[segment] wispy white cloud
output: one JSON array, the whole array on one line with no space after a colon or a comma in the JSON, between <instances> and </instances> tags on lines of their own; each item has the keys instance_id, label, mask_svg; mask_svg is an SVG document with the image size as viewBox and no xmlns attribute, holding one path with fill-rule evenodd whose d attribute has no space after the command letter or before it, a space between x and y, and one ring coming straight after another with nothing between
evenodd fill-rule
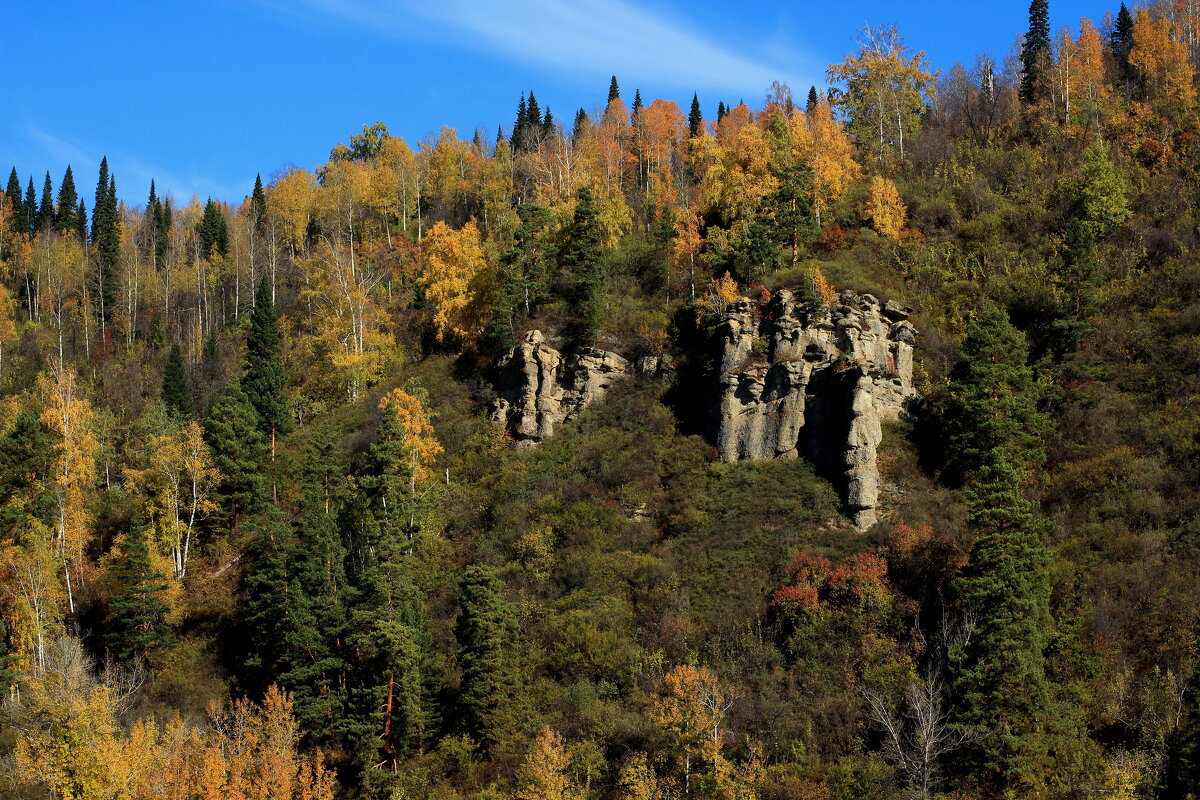
<instances>
[{"instance_id":1,"label":"wispy white cloud","mask_svg":"<svg viewBox=\"0 0 1200 800\"><path fill-rule=\"evenodd\" d=\"M98 152L93 149L50 134L28 121L21 129L23 136L40 155L38 163L71 164L81 196L87 204L91 206L94 172L103 156L107 156L110 168L117 181L118 193L130 205L143 204L152 178L160 196L173 195L178 203L189 202L194 192L202 198L209 196L228 202L238 202L249 191L244 187L224 183L194 172L184 176L149 163L138 157L123 151ZM57 184L58 176L51 176Z\"/></svg>"},{"instance_id":2,"label":"wispy white cloud","mask_svg":"<svg viewBox=\"0 0 1200 800\"><path fill-rule=\"evenodd\" d=\"M720 42L718 38L692 29L682 21L651 13L623 0L514 0L505 3L471 0L304 0L303 9L313 18L338 21L378 33L405 38L435 34L465 48L496 54L511 60L561 71L592 75L614 72L647 84L749 93L764 90L773 79L801 86L815 81L821 72L812 59L800 53L782 53L774 41L769 49L770 61L749 56ZM766 39L757 46L742 42L744 52L767 52ZM263 4L278 9L273 0L262 0Z\"/></svg>"}]
</instances>

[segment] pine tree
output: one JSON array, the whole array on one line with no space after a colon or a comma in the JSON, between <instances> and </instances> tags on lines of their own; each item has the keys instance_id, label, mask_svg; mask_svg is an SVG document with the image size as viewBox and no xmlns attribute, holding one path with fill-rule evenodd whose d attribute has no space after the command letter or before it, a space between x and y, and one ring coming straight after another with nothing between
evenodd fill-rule
<instances>
[{"instance_id":1,"label":"pine tree","mask_svg":"<svg viewBox=\"0 0 1200 800\"><path fill-rule=\"evenodd\" d=\"M1129 61L1129 57L1133 44L1134 18L1123 1L1116 16L1110 36L1109 47L1110 54L1116 73L1115 78L1117 82L1128 84L1134 80L1134 71Z\"/></svg>"},{"instance_id":2,"label":"pine tree","mask_svg":"<svg viewBox=\"0 0 1200 800\"><path fill-rule=\"evenodd\" d=\"M510 139L511 148L513 153L516 154L524 151L525 141L525 129L527 117L527 112L526 99L524 93L522 93L517 112Z\"/></svg>"},{"instance_id":3,"label":"pine tree","mask_svg":"<svg viewBox=\"0 0 1200 800\"><path fill-rule=\"evenodd\" d=\"M574 335L581 341L592 342L598 332L603 317L604 301L604 280L601 261L601 231L596 207L590 187L579 189L573 221L560 254L560 268L569 284L568 299L572 306Z\"/></svg>"},{"instance_id":4,"label":"pine tree","mask_svg":"<svg viewBox=\"0 0 1200 800\"><path fill-rule=\"evenodd\" d=\"M41 200L35 220L35 231L40 232L48 232L53 229L55 215L54 208L52 184L48 170L45 175Z\"/></svg>"},{"instance_id":5,"label":"pine tree","mask_svg":"<svg viewBox=\"0 0 1200 800\"><path fill-rule=\"evenodd\" d=\"M265 486L263 474L269 462L269 452L267 442L261 431L261 423L257 414L237 380L230 380L223 393L211 407L205 421L205 439L213 451L214 464L223 475L216 494L221 498L219 520L227 522L230 527L236 527L244 515L261 507L265 501Z\"/></svg>"},{"instance_id":6,"label":"pine tree","mask_svg":"<svg viewBox=\"0 0 1200 800\"><path fill-rule=\"evenodd\" d=\"M807 96L806 107L806 112L811 113L818 104L819 102L819 96L814 84L810 88Z\"/></svg>"},{"instance_id":7,"label":"pine tree","mask_svg":"<svg viewBox=\"0 0 1200 800\"><path fill-rule=\"evenodd\" d=\"M241 665L240 679L245 691L257 694L279 680L287 660L286 639L298 624L291 616L294 611L289 564L295 545L293 533L277 508L264 503L247 516L244 529L250 540L246 569L242 579L239 615L244 650L238 654Z\"/></svg>"},{"instance_id":8,"label":"pine tree","mask_svg":"<svg viewBox=\"0 0 1200 800\"><path fill-rule=\"evenodd\" d=\"M496 744L509 725L516 691L516 680L511 649L517 633L514 611L504 597L504 585L491 568L475 565L465 568L460 584L459 615L455 633L459 645L458 660L462 675L458 704L462 724L465 731L478 736L488 745Z\"/></svg>"},{"instance_id":9,"label":"pine tree","mask_svg":"<svg viewBox=\"0 0 1200 800\"><path fill-rule=\"evenodd\" d=\"M284 434L290 429L289 408L284 394L286 375L282 362L278 315L272 300L269 280L264 274L257 288L247 339L246 366L242 386L260 421L260 429L270 442L273 451L276 436Z\"/></svg>"},{"instance_id":10,"label":"pine tree","mask_svg":"<svg viewBox=\"0 0 1200 800\"><path fill-rule=\"evenodd\" d=\"M266 222L267 206L266 201L265 190L261 178L261 174L257 173L251 196L251 218L253 226L255 232L259 234L263 232Z\"/></svg>"},{"instance_id":11,"label":"pine tree","mask_svg":"<svg viewBox=\"0 0 1200 800\"><path fill-rule=\"evenodd\" d=\"M721 101L718 106L717 119L718 124L723 120L727 113L727 108L723 101Z\"/></svg>"},{"instance_id":12,"label":"pine tree","mask_svg":"<svg viewBox=\"0 0 1200 800\"><path fill-rule=\"evenodd\" d=\"M6 192L13 215L12 220L12 227L15 232L27 233L30 227L30 223L27 217L25 204L22 196L20 179L14 166L9 177Z\"/></svg>"},{"instance_id":13,"label":"pine tree","mask_svg":"<svg viewBox=\"0 0 1200 800\"><path fill-rule=\"evenodd\" d=\"M102 327L107 327L113 311L118 288L117 268L120 254L120 221L115 188L115 177L110 175L106 157L101 162L93 210L91 238L94 247L96 272L92 280L93 304Z\"/></svg>"},{"instance_id":14,"label":"pine tree","mask_svg":"<svg viewBox=\"0 0 1200 800\"><path fill-rule=\"evenodd\" d=\"M698 93L694 93L688 118L689 132L689 136L692 138L699 136L702 131L703 125L703 119L701 107L698 98Z\"/></svg>"},{"instance_id":15,"label":"pine tree","mask_svg":"<svg viewBox=\"0 0 1200 800\"><path fill-rule=\"evenodd\" d=\"M78 230L78 213L79 199L73 176L72 167L67 165L57 197L57 208L54 227L65 235L75 235Z\"/></svg>"},{"instance_id":16,"label":"pine tree","mask_svg":"<svg viewBox=\"0 0 1200 800\"><path fill-rule=\"evenodd\" d=\"M574 119L572 133L572 142L577 141L579 136L582 134L589 121L586 111L581 107L577 112Z\"/></svg>"},{"instance_id":17,"label":"pine tree","mask_svg":"<svg viewBox=\"0 0 1200 800\"><path fill-rule=\"evenodd\" d=\"M528 97L525 122L522 127L524 138L524 147L528 150L533 149L540 138L539 134L542 117L539 105L532 90Z\"/></svg>"},{"instance_id":18,"label":"pine tree","mask_svg":"<svg viewBox=\"0 0 1200 800\"><path fill-rule=\"evenodd\" d=\"M985 465L994 453L1003 450L1006 462L1016 469L1023 469L1044 457L1041 444L1049 422L1037 407L1038 395L1032 372L1026 364L1028 345L1025 336L1011 325L1006 314L997 308L981 314L968 325L961 350L961 361L954 371L950 388L952 400L945 424L948 452L952 454L946 472L953 481L964 482Z\"/></svg>"},{"instance_id":19,"label":"pine tree","mask_svg":"<svg viewBox=\"0 0 1200 800\"><path fill-rule=\"evenodd\" d=\"M144 249L153 268L157 269L162 262L162 258L165 248L165 242L161 240L159 222L161 211L161 204L157 194L155 181L152 177L147 201L143 215L143 229L145 233L143 239Z\"/></svg>"},{"instance_id":20,"label":"pine tree","mask_svg":"<svg viewBox=\"0 0 1200 800\"><path fill-rule=\"evenodd\" d=\"M228 252L229 237L227 222L219 204L210 198L206 202L200 221L196 225L196 229L199 239L201 257L211 260L215 254L223 258Z\"/></svg>"},{"instance_id":21,"label":"pine tree","mask_svg":"<svg viewBox=\"0 0 1200 800\"><path fill-rule=\"evenodd\" d=\"M373 764L383 761L391 768L408 755L417 752L433 733L434 717L430 682L432 645L426 619L425 600L413 574L415 559L405 538L389 534L370 514L365 525L374 555L367 563L358 583L362 598L352 614L348 644L357 654L351 693L351 715L347 732L361 763Z\"/></svg>"},{"instance_id":22,"label":"pine tree","mask_svg":"<svg viewBox=\"0 0 1200 800\"><path fill-rule=\"evenodd\" d=\"M168 608L163 598L168 586L165 578L152 564L145 528L141 521L135 518L121 545L121 555L112 571L114 582L119 588L109 605L111 624L106 640L109 647L120 661L138 659L149 660L152 652L166 644L170 637L170 630L165 618Z\"/></svg>"},{"instance_id":23,"label":"pine tree","mask_svg":"<svg viewBox=\"0 0 1200 800\"><path fill-rule=\"evenodd\" d=\"M1031 0L1029 8L1029 29L1025 36L1020 56L1022 71L1019 92L1020 99L1026 103L1034 103L1041 99L1045 89L1048 69L1051 62L1051 44L1049 20L1048 0Z\"/></svg>"},{"instance_id":24,"label":"pine tree","mask_svg":"<svg viewBox=\"0 0 1200 800\"><path fill-rule=\"evenodd\" d=\"M50 520L54 505L54 496L44 485L51 473L56 444L50 433L34 411L27 409L18 414L11 430L0 438L0 533L13 536L20 542L20 532L26 528L29 519Z\"/></svg>"},{"instance_id":25,"label":"pine tree","mask_svg":"<svg viewBox=\"0 0 1200 800\"><path fill-rule=\"evenodd\" d=\"M170 195L159 200L156 221L157 228L156 241L161 253L166 253L169 247L171 229L173 222L173 213Z\"/></svg>"},{"instance_id":26,"label":"pine tree","mask_svg":"<svg viewBox=\"0 0 1200 800\"><path fill-rule=\"evenodd\" d=\"M542 122L541 123L541 132L543 139L553 134L555 122L549 107L547 107L544 113Z\"/></svg>"},{"instance_id":27,"label":"pine tree","mask_svg":"<svg viewBox=\"0 0 1200 800\"><path fill-rule=\"evenodd\" d=\"M614 75L611 77L606 104L610 104L614 100L620 98L620 91L616 77Z\"/></svg>"},{"instance_id":28,"label":"pine tree","mask_svg":"<svg viewBox=\"0 0 1200 800\"><path fill-rule=\"evenodd\" d=\"M501 256L497 284L497 296L487 336L491 343L502 350L511 347L518 314L528 318L546 297L556 250L546 233L553 229L553 213L545 207L526 203L516 207L520 223L513 234L513 245Z\"/></svg>"},{"instance_id":29,"label":"pine tree","mask_svg":"<svg viewBox=\"0 0 1200 800\"><path fill-rule=\"evenodd\" d=\"M818 229L811 203L812 170L806 163L788 164L780 169L778 189L764 199L764 207L771 218L774 240L785 245L790 251L793 269L798 265L800 252L811 239L817 235Z\"/></svg>"},{"instance_id":30,"label":"pine tree","mask_svg":"<svg viewBox=\"0 0 1200 800\"><path fill-rule=\"evenodd\" d=\"M640 89L635 89L635 96L630 114L635 115L644 108L644 106L640 94Z\"/></svg>"},{"instance_id":31,"label":"pine tree","mask_svg":"<svg viewBox=\"0 0 1200 800\"><path fill-rule=\"evenodd\" d=\"M181 417L191 416L195 411L184 363L182 348L179 343L174 343L171 349L163 371L163 384L161 394L161 399L169 411Z\"/></svg>"},{"instance_id":32,"label":"pine tree","mask_svg":"<svg viewBox=\"0 0 1200 800\"><path fill-rule=\"evenodd\" d=\"M316 734L337 728L344 713L347 665L342 645L348 633L348 603L354 596L345 572L346 550L336 516L324 510L322 498L311 487L301 504L287 570L288 591L282 601L287 604L281 642L282 652L278 681L293 694L297 719L303 728Z\"/></svg>"},{"instance_id":33,"label":"pine tree","mask_svg":"<svg viewBox=\"0 0 1200 800\"><path fill-rule=\"evenodd\" d=\"M31 237L36 234L37 230L38 212L38 205L32 175L28 181L25 196L24 208L25 210L25 219L28 225L27 232Z\"/></svg>"},{"instance_id":34,"label":"pine tree","mask_svg":"<svg viewBox=\"0 0 1200 800\"><path fill-rule=\"evenodd\" d=\"M949 659L956 725L981 735L960 757L962 769L986 786L1007 795L1032 795L1063 773L1059 760L1068 756L1067 742L1084 734L1070 729L1072 716L1057 698L1056 688L1046 672L1046 651L1050 641L1049 555L1039 539L1042 526L1034 505L1023 495L1023 483L1042 457L1040 439L1049 423L1036 407L1037 394L1024 336L1012 327L1003 311L992 309L968 324L951 389L950 429L953 452L961 452L970 526L978 535L967 566L953 588L960 607L976 621L970 639L951 648Z\"/></svg>"}]
</instances>

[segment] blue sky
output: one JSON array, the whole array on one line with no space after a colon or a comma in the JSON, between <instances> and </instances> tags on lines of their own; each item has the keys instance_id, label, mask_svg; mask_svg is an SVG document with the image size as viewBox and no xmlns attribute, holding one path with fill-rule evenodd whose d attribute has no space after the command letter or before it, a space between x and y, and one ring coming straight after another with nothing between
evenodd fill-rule
<instances>
[{"instance_id":1,"label":"blue sky","mask_svg":"<svg viewBox=\"0 0 1200 800\"><path fill-rule=\"evenodd\" d=\"M911 47L926 51L934 67L943 69L985 50L1003 59L1027 21L1028 0L871 0L833 4L811 0L771 0L767 2L572 0L160 0L154 2L0 1L0 170L15 165L24 182L31 173L39 190L47 168L56 187L68 162L90 209L100 156L107 154L123 200L142 204L151 179L185 203L193 193L236 201L249 192L258 171L265 178L288 163L310 168L324 161L333 145L379 119L414 145L446 123L468 138L478 125L493 135L498 124L510 126L520 94L530 89L564 121L581 106L590 111L604 101L610 74L616 73L627 103L639 87L646 102L660 96L686 106L696 90L709 117L719 101L759 104L771 79L786 80L800 97L810 84L822 85L825 66L854 49L851 37L864 24L896 23ZM1088 16L1099 24L1108 3L1051 0L1052 29Z\"/></svg>"}]
</instances>

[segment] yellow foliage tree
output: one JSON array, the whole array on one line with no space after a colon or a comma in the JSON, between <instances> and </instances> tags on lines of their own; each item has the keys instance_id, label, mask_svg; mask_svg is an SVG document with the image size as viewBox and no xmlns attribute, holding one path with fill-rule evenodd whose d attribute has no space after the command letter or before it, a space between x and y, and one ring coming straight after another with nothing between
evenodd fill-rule
<instances>
[{"instance_id":1,"label":"yellow foliage tree","mask_svg":"<svg viewBox=\"0 0 1200 800\"><path fill-rule=\"evenodd\" d=\"M436 437L434 428L420 399L401 388L395 388L381 399L379 408L391 425L389 429L395 431L401 445L407 452L406 459L411 478L411 491L430 482L433 477L431 469L443 449Z\"/></svg>"},{"instance_id":2,"label":"yellow foliage tree","mask_svg":"<svg viewBox=\"0 0 1200 800\"><path fill-rule=\"evenodd\" d=\"M446 341L451 339L470 340L482 331L486 323L486 315L480 301L485 292L489 274L488 264L478 228L472 219L459 230L454 230L442 222L435 224L421 242L421 249L427 298L434 311L434 323L439 341Z\"/></svg>"},{"instance_id":3,"label":"yellow foliage tree","mask_svg":"<svg viewBox=\"0 0 1200 800\"><path fill-rule=\"evenodd\" d=\"M861 175L861 168L854 158L854 145L849 133L841 123L834 119L830 104L822 98L807 114L796 109L789 120L792 143L792 157L797 161L808 164L812 171L812 205L817 224L821 225L822 213L827 206L843 196L852 182Z\"/></svg>"},{"instance_id":4,"label":"yellow foliage tree","mask_svg":"<svg viewBox=\"0 0 1200 800\"><path fill-rule=\"evenodd\" d=\"M303 169L293 169L277 179L266 192L267 213L277 221L285 239L292 249L293 255L301 250L306 239L309 222L315 205L316 187L314 176Z\"/></svg>"},{"instance_id":5,"label":"yellow foliage tree","mask_svg":"<svg viewBox=\"0 0 1200 800\"><path fill-rule=\"evenodd\" d=\"M518 771L516 800L574 800L581 795L568 774L569 756L561 736L547 726L543 726L531 751Z\"/></svg>"},{"instance_id":6,"label":"yellow foliage tree","mask_svg":"<svg viewBox=\"0 0 1200 800\"><path fill-rule=\"evenodd\" d=\"M1131 66L1136 72L1149 98L1179 108L1186 108L1195 102L1194 70L1189 59L1187 45L1177 33L1170 20L1164 17L1154 18L1146 8L1140 8L1136 15L1133 30L1133 40L1128 59Z\"/></svg>"},{"instance_id":7,"label":"yellow foliage tree","mask_svg":"<svg viewBox=\"0 0 1200 800\"><path fill-rule=\"evenodd\" d=\"M689 794L694 762L698 759L714 767L719 766L718 757L723 746L724 730L722 726L726 715L732 705L732 695L721 686L719 679L713 672L703 667L681 665L674 668L664 676L649 713L650 720L671 742L674 755L683 767L684 793Z\"/></svg>"},{"instance_id":8,"label":"yellow foliage tree","mask_svg":"<svg viewBox=\"0 0 1200 800\"><path fill-rule=\"evenodd\" d=\"M732 303L737 300L740 295L739 286L727 270L722 277L711 281L706 292L697 302L698 306L708 315L720 315Z\"/></svg>"},{"instance_id":9,"label":"yellow foliage tree","mask_svg":"<svg viewBox=\"0 0 1200 800\"><path fill-rule=\"evenodd\" d=\"M43 410L40 419L60 442L54 461L53 491L57 510L55 549L65 565L69 606L74 607L70 573L73 568L78 580L85 565L84 554L90 535L90 516L87 506L87 493L95 483L96 473L95 459L99 448L94 432L95 413L83 393L73 370L55 360L49 372L38 374L38 386L43 398Z\"/></svg>"},{"instance_id":10,"label":"yellow foliage tree","mask_svg":"<svg viewBox=\"0 0 1200 800\"><path fill-rule=\"evenodd\" d=\"M897 237L903 227L907 210L894 183L890 180L876 175L871 181L866 200L865 215L870 219L875 230L881 235L893 238Z\"/></svg>"}]
</instances>

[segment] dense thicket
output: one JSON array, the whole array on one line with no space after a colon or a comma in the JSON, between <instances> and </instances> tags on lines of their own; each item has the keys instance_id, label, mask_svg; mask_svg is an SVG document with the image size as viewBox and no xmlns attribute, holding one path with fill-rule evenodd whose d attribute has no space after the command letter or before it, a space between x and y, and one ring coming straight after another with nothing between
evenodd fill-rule
<instances>
[{"instance_id":1,"label":"dense thicket","mask_svg":"<svg viewBox=\"0 0 1200 800\"><path fill-rule=\"evenodd\" d=\"M868 28L801 105L777 82L760 110L721 101L715 121L663 99L626 105L614 76L603 106L563 127L531 91L522 95L513 129L465 140L448 127L413 148L378 122L333 148L325 165L280 172L238 202L161 197L152 183L143 208L119 204L112 164L101 161L90 220L69 167L59 185L11 172L0 201L0 639L2 795L17 797L148 797L609 798L1194 797L1200 734L1200 267L1200 116L1195 87L1200 18L1187 4L1157 2L1052 35L1047 2L1034 0L1020 51L933 73L893 27ZM725 302L783 286L828 300L834 285L914 306L921 409L885 432L883 521L861 533L840 516L834 490L803 461L720 464L701 433L716 377L711 337ZM516 449L488 419L495 360L534 327L558 348L601 347L631 357L671 355L675 380L628 379L537 448Z\"/></svg>"}]
</instances>

